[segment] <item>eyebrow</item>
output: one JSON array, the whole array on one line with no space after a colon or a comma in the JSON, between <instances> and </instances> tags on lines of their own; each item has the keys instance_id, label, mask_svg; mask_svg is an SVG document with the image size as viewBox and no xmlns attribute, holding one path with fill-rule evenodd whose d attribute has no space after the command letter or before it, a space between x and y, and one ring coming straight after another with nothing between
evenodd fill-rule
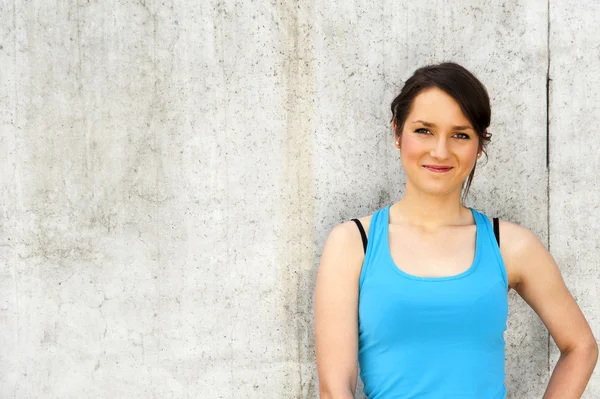
<instances>
[{"instance_id":1,"label":"eyebrow","mask_svg":"<svg viewBox=\"0 0 600 399\"><path fill-rule=\"evenodd\" d=\"M435 127L437 126L433 123L428 122L420 120L416 120L412 122L415 123L420 123L427 127ZM471 126L453 126L453 130L462 130L473 129Z\"/></svg>"}]
</instances>

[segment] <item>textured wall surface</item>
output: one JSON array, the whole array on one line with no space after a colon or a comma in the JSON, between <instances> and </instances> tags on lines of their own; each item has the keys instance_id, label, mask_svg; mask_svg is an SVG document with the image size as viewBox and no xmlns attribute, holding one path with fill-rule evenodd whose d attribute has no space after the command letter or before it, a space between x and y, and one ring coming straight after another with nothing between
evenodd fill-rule
<instances>
[{"instance_id":1,"label":"textured wall surface","mask_svg":"<svg viewBox=\"0 0 600 399\"><path fill-rule=\"evenodd\" d=\"M600 111L598 32L599 6L592 0L574 6L565 1L428 1L233 1L91 1L85 2L0 2L0 210L0 398L318 398L312 319L312 296L320 253L328 233L335 224L370 213L402 197L403 175L389 124L389 104L411 73L424 64L452 60L469 68L486 84L492 101L492 141L487 164L477 171L469 205L531 228L551 249L596 335L600 337L598 187L600 139L593 134ZM537 315L517 296L511 293L507 349L507 384L510 398L541 398L558 353ZM600 375L597 371L584 397L600 397Z\"/></svg>"},{"instance_id":2,"label":"textured wall surface","mask_svg":"<svg viewBox=\"0 0 600 399\"><path fill-rule=\"evenodd\" d=\"M600 18L600 3L591 0L585 2L585 12L564 0L552 0L551 5L550 56L549 159L549 224L550 250L561 267L566 282L594 331L596 339L600 340L600 220L600 137L597 132L600 118L600 48L597 41L600 29L594 22ZM584 396L588 398L600 398L600 367L597 367ZM551 340L550 365L554 365L560 354Z\"/></svg>"}]
</instances>

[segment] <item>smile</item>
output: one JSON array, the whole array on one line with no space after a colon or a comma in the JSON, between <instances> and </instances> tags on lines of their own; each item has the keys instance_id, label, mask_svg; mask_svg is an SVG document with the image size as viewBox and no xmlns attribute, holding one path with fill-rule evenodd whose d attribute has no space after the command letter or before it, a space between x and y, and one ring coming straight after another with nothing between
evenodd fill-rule
<instances>
[{"instance_id":1,"label":"smile","mask_svg":"<svg viewBox=\"0 0 600 399\"><path fill-rule=\"evenodd\" d=\"M440 167L428 165L424 165L423 167L429 171L433 172L434 173L445 173L454 168L452 167L444 167L440 166Z\"/></svg>"}]
</instances>

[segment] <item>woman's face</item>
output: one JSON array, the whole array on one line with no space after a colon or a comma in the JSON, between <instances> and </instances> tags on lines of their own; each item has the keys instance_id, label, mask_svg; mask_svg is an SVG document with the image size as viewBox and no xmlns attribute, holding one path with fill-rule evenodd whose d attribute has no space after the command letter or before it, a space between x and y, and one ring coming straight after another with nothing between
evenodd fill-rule
<instances>
[{"instance_id":1,"label":"woman's face","mask_svg":"<svg viewBox=\"0 0 600 399\"><path fill-rule=\"evenodd\" d=\"M415 99L411 110L405 122L400 139L396 135L396 141L400 140L400 149L402 162L407 178L407 184L413 189L432 195L444 195L459 190L459 195L463 184L473 168L477 159L479 146L479 140L469 121L464 115L458 103L449 95L438 88L430 88L420 93Z\"/></svg>"}]
</instances>

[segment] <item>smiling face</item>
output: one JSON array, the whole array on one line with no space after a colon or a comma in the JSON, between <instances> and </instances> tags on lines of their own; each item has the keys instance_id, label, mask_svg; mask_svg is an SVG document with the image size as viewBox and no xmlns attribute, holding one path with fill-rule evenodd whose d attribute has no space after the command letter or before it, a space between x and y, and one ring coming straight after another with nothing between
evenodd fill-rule
<instances>
[{"instance_id":1,"label":"smiling face","mask_svg":"<svg viewBox=\"0 0 600 399\"><path fill-rule=\"evenodd\" d=\"M396 136L396 141L400 142L401 159L406 176L407 190L416 190L428 195L444 195L458 191L459 196L463 184L472 170L476 162L479 148L479 139L469 120L464 115L459 105L450 95L438 88L431 88L421 92L415 98L410 112L407 117L403 127L401 137ZM395 124L393 131L397 132Z\"/></svg>"}]
</instances>

